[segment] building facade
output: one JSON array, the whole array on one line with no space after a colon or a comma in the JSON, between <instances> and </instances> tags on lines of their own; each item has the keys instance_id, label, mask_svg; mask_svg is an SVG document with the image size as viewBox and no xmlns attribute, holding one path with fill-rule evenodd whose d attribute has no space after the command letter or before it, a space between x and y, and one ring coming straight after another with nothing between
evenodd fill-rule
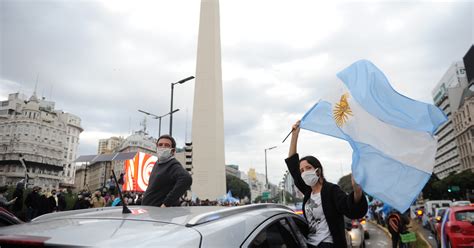
<instances>
[{"instance_id":1,"label":"building facade","mask_svg":"<svg viewBox=\"0 0 474 248\"><path fill-rule=\"evenodd\" d=\"M469 86L464 90L461 101L460 108L455 113L453 119L455 125L455 129L457 134L456 138L459 146L460 162L461 171L468 170L474 171L474 154L473 150L474 146L474 46L473 44L463 58L467 79Z\"/></svg>"},{"instance_id":2,"label":"building facade","mask_svg":"<svg viewBox=\"0 0 474 248\"><path fill-rule=\"evenodd\" d=\"M438 140L438 146L436 155L435 164L433 172L441 179L445 178L452 172L460 171L461 167L460 161L458 144L456 138L456 132L454 128L453 113L458 110L461 102L464 89L467 87L467 80L463 62L455 62L450 67L433 90L432 94L435 105L439 107L448 116L448 121L442 125L436 130L435 134Z\"/></svg>"},{"instance_id":3,"label":"building facade","mask_svg":"<svg viewBox=\"0 0 474 248\"><path fill-rule=\"evenodd\" d=\"M454 113L453 118L454 126L456 133L456 138L459 150L460 167L459 171L463 171L469 169L474 172L474 150L473 152L474 144L474 84L469 87L465 89L462 102L460 108Z\"/></svg>"},{"instance_id":4,"label":"building facade","mask_svg":"<svg viewBox=\"0 0 474 248\"><path fill-rule=\"evenodd\" d=\"M80 118L72 114L55 109L55 102L38 99L35 92L28 100L22 93L9 94L8 100L0 102L0 184L7 185L14 185L19 180L25 177L25 169L20 162L20 158L24 159L29 178L28 184L41 186L46 189L58 188L60 184L73 185L75 176L75 170L72 163L76 156L80 133L83 131Z\"/></svg>"},{"instance_id":5,"label":"building facade","mask_svg":"<svg viewBox=\"0 0 474 248\"><path fill-rule=\"evenodd\" d=\"M226 175L230 175L236 177L240 179L240 175L239 166L237 165L226 165Z\"/></svg>"},{"instance_id":6,"label":"building facade","mask_svg":"<svg viewBox=\"0 0 474 248\"><path fill-rule=\"evenodd\" d=\"M116 149L120 147L124 141L124 138L120 136L121 137L111 137L107 139L101 139L99 140L98 149L98 154L108 154L113 153Z\"/></svg>"},{"instance_id":7,"label":"building facade","mask_svg":"<svg viewBox=\"0 0 474 248\"><path fill-rule=\"evenodd\" d=\"M293 199L298 198L303 198L303 194L299 191L294 183L294 180L288 170L287 170L284 175L282 185L283 183L283 190L289 193L293 198Z\"/></svg>"},{"instance_id":8,"label":"building facade","mask_svg":"<svg viewBox=\"0 0 474 248\"><path fill-rule=\"evenodd\" d=\"M142 152L154 155L156 155L157 148L156 147L156 139L150 136L149 136L147 132L143 130L140 130L135 132L124 140L121 144L117 151L120 152Z\"/></svg>"},{"instance_id":9,"label":"building facade","mask_svg":"<svg viewBox=\"0 0 474 248\"><path fill-rule=\"evenodd\" d=\"M254 168L250 168L247 173L248 177L249 185L251 193L251 202L255 202L256 198L260 196L262 196L263 192L267 191L265 185L265 175L263 174L257 173L255 169Z\"/></svg>"}]
</instances>

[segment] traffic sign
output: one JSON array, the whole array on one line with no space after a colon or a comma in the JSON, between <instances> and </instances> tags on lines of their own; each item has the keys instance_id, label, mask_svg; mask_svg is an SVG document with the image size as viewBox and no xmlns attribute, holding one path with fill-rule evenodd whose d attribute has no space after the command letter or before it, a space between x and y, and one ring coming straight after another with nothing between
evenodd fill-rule
<instances>
[{"instance_id":1,"label":"traffic sign","mask_svg":"<svg viewBox=\"0 0 474 248\"><path fill-rule=\"evenodd\" d=\"M269 200L270 198L270 192L262 192L262 200Z\"/></svg>"}]
</instances>

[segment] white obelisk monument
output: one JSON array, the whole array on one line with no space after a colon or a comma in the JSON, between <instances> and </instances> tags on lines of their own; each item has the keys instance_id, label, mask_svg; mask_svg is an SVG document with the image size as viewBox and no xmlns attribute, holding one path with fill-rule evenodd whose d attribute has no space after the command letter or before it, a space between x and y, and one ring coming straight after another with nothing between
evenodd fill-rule
<instances>
[{"instance_id":1,"label":"white obelisk monument","mask_svg":"<svg viewBox=\"0 0 474 248\"><path fill-rule=\"evenodd\" d=\"M218 0L202 0L201 3L197 53L197 60L192 124L192 132L193 152L192 156L193 172L193 181L191 189L193 193L202 200L208 199L214 200L225 195L226 191L225 157L224 140L223 97L221 63L220 27L219 4Z\"/></svg>"}]
</instances>

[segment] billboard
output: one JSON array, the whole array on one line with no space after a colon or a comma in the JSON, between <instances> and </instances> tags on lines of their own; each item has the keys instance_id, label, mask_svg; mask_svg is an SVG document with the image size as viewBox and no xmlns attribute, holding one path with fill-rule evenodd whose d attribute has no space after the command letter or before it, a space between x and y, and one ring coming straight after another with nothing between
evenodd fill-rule
<instances>
[{"instance_id":1,"label":"billboard","mask_svg":"<svg viewBox=\"0 0 474 248\"><path fill-rule=\"evenodd\" d=\"M157 157L152 155L141 152L137 152L137 154L133 158L129 160L125 160L124 167L124 183L122 189L124 191L129 191L144 192L148 186L149 178L154 165L157 160Z\"/></svg>"}]
</instances>

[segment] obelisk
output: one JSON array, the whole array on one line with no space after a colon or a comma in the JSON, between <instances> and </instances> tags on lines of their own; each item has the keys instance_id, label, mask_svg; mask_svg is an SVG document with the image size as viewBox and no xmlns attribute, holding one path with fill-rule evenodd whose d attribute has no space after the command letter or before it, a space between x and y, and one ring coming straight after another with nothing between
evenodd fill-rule
<instances>
[{"instance_id":1,"label":"obelisk","mask_svg":"<svg viewBox=\"0 0 474 248\"><path fill-rule=\"evenodd\" d=\"M191 189L193 193L202 200L208 199L214 200L225 195L226 191L225 157L224 140L223 97L221 63L220 27L219 4L218 0L202 0L201 3L197 53L197 60L192 124L192 132L193 152L192 156L193 172L193 183Z\"/></svg>"}]
</instances>

